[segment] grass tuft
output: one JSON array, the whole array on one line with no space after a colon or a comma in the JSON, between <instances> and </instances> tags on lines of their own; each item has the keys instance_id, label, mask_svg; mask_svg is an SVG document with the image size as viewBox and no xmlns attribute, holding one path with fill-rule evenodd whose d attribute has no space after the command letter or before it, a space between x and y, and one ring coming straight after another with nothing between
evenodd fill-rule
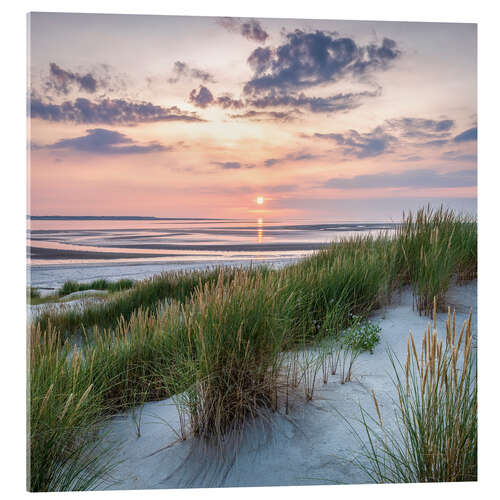
<instances>
[{"instance_id":1,"label":"grass tuft","mask_svg":"<svg viewBox=\"0 0 500 500\"><path fill-rule=\"evenodd\" d=\"M455 331L455 317L449 310L446 326L446 338L439 341L435 327L436 312L434 308L434 329L429 324L419 353L411 334L408 340L407 356L404 367L391 355L399 404L397 430L384 427L375 393L372 393L379 420L372 418L362 410L362 420L369 444L362 442L366 463L358 462L361 467L377 483L477 481L477 383L476 362L472 352L471 311L460 332Z\"/></svg>"}]
</instances>

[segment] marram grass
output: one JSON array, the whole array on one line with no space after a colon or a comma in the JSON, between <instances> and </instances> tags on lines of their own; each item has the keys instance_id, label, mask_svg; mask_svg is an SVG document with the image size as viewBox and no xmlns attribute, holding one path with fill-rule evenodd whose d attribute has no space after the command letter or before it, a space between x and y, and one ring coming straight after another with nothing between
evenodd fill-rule
<instances>
[{"instance_id":1,"label":"marram grass","mask_svg":"<svg viewBox=\"0 0 500 500\"><path fill-rule=\"evenodd\" d=\"M459 333L456 329L455 314L448 311L445 340L439 340L436 328L436 302L434 302L434 324L426 329L419 351L410 332L406 359L404 367L391 355L395 378L395 386L398 396L397 429L388 429L384 424L375 393L372 393L378 418L372 418L362 409L362 421L366 432L367 440L360 439L363 447L363 460L358 460L359 466L376 482L382 483L397 482L452 482L477 480L477 384L476 361L472 348L471 320L472 310Z\"/></svg>"}]
</instances>

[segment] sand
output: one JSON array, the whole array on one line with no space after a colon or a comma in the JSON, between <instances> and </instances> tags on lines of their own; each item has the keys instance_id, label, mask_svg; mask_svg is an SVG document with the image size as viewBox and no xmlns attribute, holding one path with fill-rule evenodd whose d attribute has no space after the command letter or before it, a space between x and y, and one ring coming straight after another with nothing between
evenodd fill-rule
<instances>
[{"instance_id":1,"label":"sand","mask_svg":"<svg viewBox=\"0 0 500 500\"><path fill-rule=\"evenodd\" d=\"M392 428L395 424L394 411L396 394L391 381L392 368L386 350L389 346L400 359L404 359L408 334L411 329L416 342L420 343L429 320L412 310L412 297L409 289L395 296L391 306L372 315L371 320L382 327L381 342L376 347L373 354L363 353L354 364L353 381L341 385L338 376L331 376L326 386L319 380L313 402L305 403L302 393L298 393L293 407L287 416L281 411L273 414L269 426L251 426L246 430L235 461L231 467L215 468L217 463L213 454L200 453L194 439L178 440L179 424L178 416L173 399L146 404L125 414L114 417L106 424L107 439L120 444L116 458L121 460L107 489L131 489L292 485L331 484L350 484L370 482L369 478L352 463L353 459L360 456L360 444L350 431L344 416L360 431L361 426L355 422L360 417L360 405L375 416L371 392L372 388L377 396L385 425ZM457 311L457 324L461 324L472 306L473 314L472 330L477 347L477 284L475 281L462 286L452 286L447 297L448 304ZM446 314L442 313L438 315L438 333L443 336Z\"/></svg>"},{"instance_id":2,"label":"sand","mask_svg":"<svg viewBox=\"0 0 500 500\"><path fill-rule=\"evenodd\" d=\"M105 279L111 281L116 281L123 279L141 280L162 272L177 271L183 270L188 271L208 269L218 266L248 266L267 265L275 268L279 268L298 260L298 257L282 257L273 259L253 260L244 259L229 261L225 260L168 262L142 262L130 263L126 262L106 263L83 263L48 265L34 265L29 268L28 273L30 286L37 288L42 296L52 293L63 285L67 280L73 280L82 283L87 283L97 279Z\"/></svg>"}]
</instances>

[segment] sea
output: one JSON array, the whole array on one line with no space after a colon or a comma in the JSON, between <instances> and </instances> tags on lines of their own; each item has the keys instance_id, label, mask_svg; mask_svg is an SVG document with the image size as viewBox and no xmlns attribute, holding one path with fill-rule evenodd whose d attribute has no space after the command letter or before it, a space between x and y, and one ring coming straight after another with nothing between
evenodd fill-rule
<instances>
[{"instance_id":1,"label":"sea","mask_svg":"<svg viewBox=\"0 0 500 500\"><path fill-rule=\"evenodd\" d=\"M27 241L28 284L50 293L69 279L85 282L100 278L115 280L123 278L142 279L163 271L186 269L201 269L224 264L242 266L265 264L279 267L309 255L316 250L343 238L361 234L377 234L394 230L396 224L392 222L335 222L301 219L280 220L275 218L225 219L139 217L93 217L33 216L28 218Z\"/></svg>"}]
</instances>

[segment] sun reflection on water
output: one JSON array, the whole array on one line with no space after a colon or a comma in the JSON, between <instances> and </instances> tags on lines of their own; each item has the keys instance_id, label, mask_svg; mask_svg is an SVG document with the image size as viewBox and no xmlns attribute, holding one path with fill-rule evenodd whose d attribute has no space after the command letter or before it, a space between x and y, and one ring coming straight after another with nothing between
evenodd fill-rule
<instances>
[{"instance_id":1,"label":"sun reflection on water","mask_svg":"<svg viewBox=\"0 0 500 500\"><path fill-rule=\"evenodd\" d=\"M263 242L263 219L261 218L260 217L257 221L257 241L259 244Z\"/></svg>"}]
</instances>

